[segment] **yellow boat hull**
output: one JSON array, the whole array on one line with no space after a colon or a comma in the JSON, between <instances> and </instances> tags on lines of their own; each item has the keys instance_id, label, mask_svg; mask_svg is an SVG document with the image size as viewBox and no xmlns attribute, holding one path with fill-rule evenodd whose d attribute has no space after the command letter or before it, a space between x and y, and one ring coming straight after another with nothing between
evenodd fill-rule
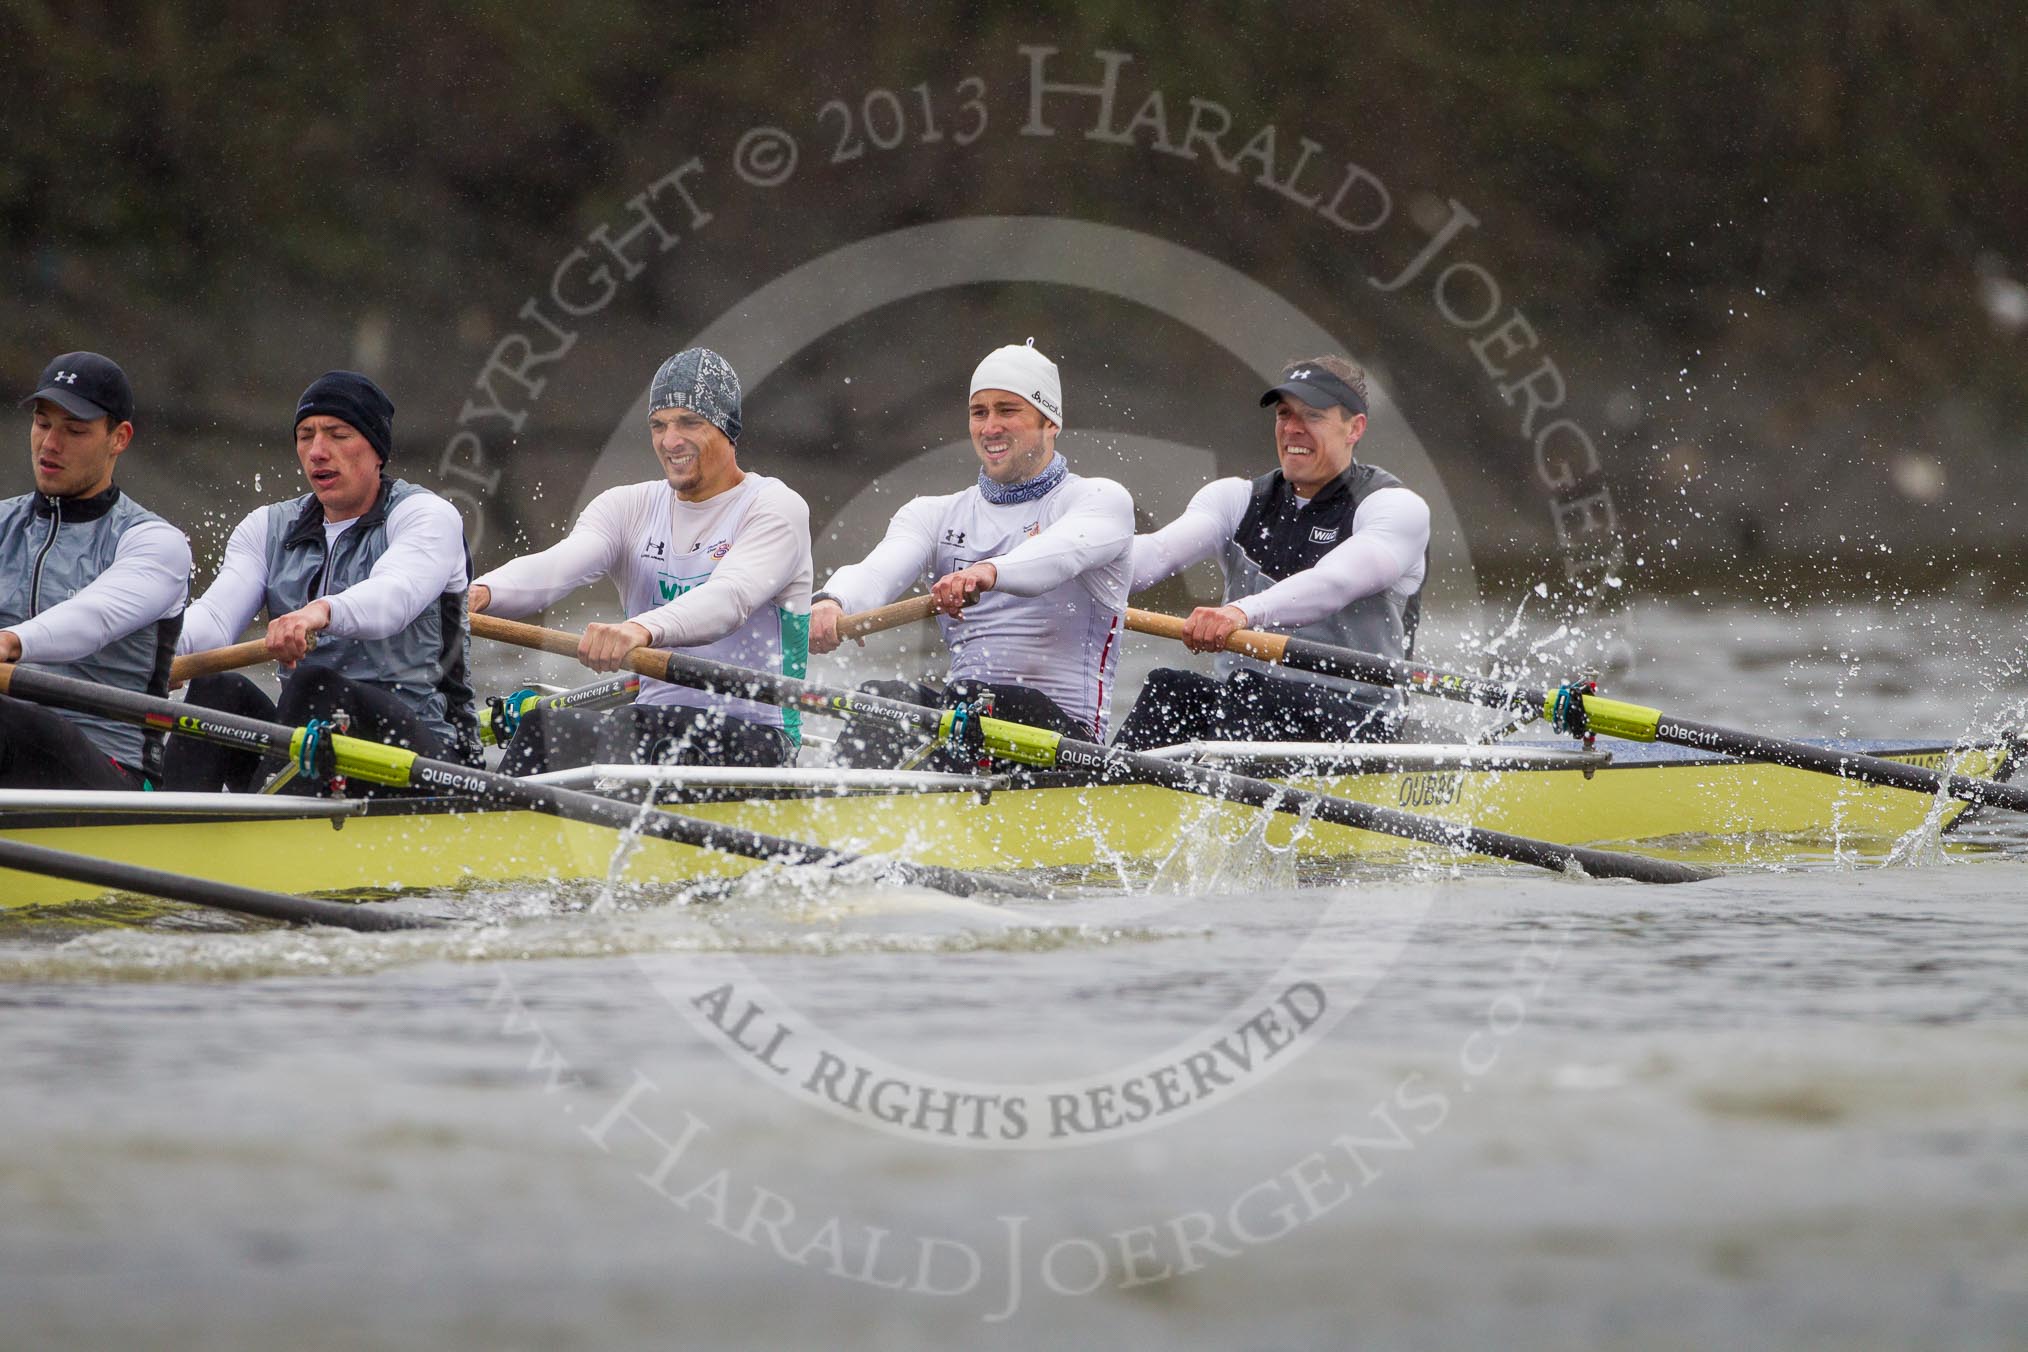
<instances>
[{"instance_id":1,"label":"yellow boat hull","mask_svg":"<svg viewBox=\"0 0 2028 1352\"><path fill-rule=\"evenodd\" d=\"M1785 768L1669 753L1597 769L1447 770L1360 774L1302 782L1336 795L1557 843L1619 845L1678 858L1723 863L1847 851L1882 852L1936 813L1938 826L1952 823L1965 806ZM0 820L0 837L171 872L280 891L325 894L426 890L475 884L611 878L633 884L680 883L744 874L755 862L647 838L621 851L617 832L539 814L409 805L333 822L324 819ZM1145 872L1191 849L1250 837L1307 861L1400 859L1433 848L1344 827L1234 806L1143 784L1001 790L986 800L971 792L772 798L682 804L676 811L790 839L978 871L1091 870L1101 883ZM0 907L74 903L103 894L96 887L0 869ZM1975 777L2004 773L2002 747L1961 753L1954 768ZM1909 748L1895 757L1942 767L1948 754L1941 748Z\"/></svg>"}]
</instances>

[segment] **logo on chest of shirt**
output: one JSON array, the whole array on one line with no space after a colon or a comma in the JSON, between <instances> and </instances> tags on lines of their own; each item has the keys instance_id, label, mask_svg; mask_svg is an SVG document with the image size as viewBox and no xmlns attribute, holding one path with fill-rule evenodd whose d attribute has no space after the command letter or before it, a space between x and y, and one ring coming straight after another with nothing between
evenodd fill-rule
<instances>
[{"instance_id":1,"label":"logo on chest of shirt","mask_svg":"<svg viewBox=\"0 0 2028 1352\"><path fill-rule=\"evenodd\" d=\"M1330 543L1336 541L1339 535L1339 528L1335 526L1330 527L1312 526L1309 532L1309 537L1312 542L1319 543Z\"/></svg>"},{"instance_id":2,"label":"logo on chest of shirt","mask_svg":"<svg viewBox=\"0 0 2028 1352\"><path fill-rule=\"evenodd\" d=\"M966 542L966 532L952 529L947 529L943 532L942 543L946 545L961 546Z\"/></svg>"},{"instance_id":3,"label":"logo on chest of shirt","mask_svg":"<svg viewBox=\"0 0 2028 1352\"><path fill-rule=\"evenodd\" d=\"M699 586L709 579L710 574L706 572L679 576L659 571L655 580L660 598L664 603L685 594Z\"/></svg>"},{"instance_id":4,"label":"logo on chest of shirt","mask_svg":"<svg viewBox=\"0 0 2028 1352\"><path fill-rule=\"evenodd\" d=\"M651 540L645 544L640 557L661 560L666 558L667 542L662 540Z\"/></svg>"}]
</instances>

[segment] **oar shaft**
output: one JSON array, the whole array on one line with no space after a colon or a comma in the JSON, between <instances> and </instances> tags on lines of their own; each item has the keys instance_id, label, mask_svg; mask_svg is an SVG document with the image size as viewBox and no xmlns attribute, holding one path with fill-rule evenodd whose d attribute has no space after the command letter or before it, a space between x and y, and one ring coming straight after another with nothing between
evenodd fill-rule
<instances>
[{"instance_id":1,"label":"oar shaft","mask_svg":"<svg viewBox=\"0 0 2028 1352\"><path fill-rule=\"evenodd\" d=\"M536 709L575 710L599 710L632 702L638 695L641 678L637 673L613 676L569 690L550 694L526 694L511 704L503 701L482 711L480 718L481 740L491 746L505 743L518 723Z\"/></svg>"},{"instance_id":2,"label":"oar shaft","mask_svg":"<svg viewBox=\"0 0 2028 1352\"><path fill-rule=\"evenodd\" d=\"M1294 669L1377 685L1412 690L1442 698L1500 708L1541 708L1547 693L1485 678L1440 670L1425 665L1337 647L1302 638L1240 628L1227 638L1225 650ZM1133 631L1182 641L1185 621L1178 617L1132 608L1126 611L1126 626Z\"/></svg>"},{"instance_id":3,"label":"oar shaft","mask_svg":"<svg viewBox=\"0 0 2028 1352\"><path fill-rule=\"evenodd\" d=\"M1178 790L1291 812L1308 812L1339 824L1560 870L1576 865L1592 875L1662 882L1695 881L1712 875L1677 863L1556 844L1422 818L1395 810L1107 747L1020 724L985 717L979 724L987 749L1000 757L1033 766L1078 768L1108 779L1152 782ZM873 718L938 736L950 733L954 713L661 650L637 649L627 657L630 668L649 676L751 700L817 712ZM563 639L574 653L574 636L491 620L485 635L552 649Z\"/></svg>"},{"instance_id":4,"label":"oar shaft","mask_svg":"<svg viewBox=\"0 0 2028 1352\"><path fill-rule=\"evenodd\" d=\"M1969 802L2028 812L2028 787L1975 778L1890 759L1658 715L1654 740L1851 779L1857 781L1933 795L1940 793Z\"/></svg>"},{"instance_id":5,"label":"oar shaft","mask_svg":"<svg viewBox=\"0 0 2028 1352\"><path fill-rule=\"evenodd\" d=\"M1660 742L1932 795L1940 793L1971 802L2028 812L2028 787L1941 772L1905 762L1677 718L1652 708L1593 694L1579 695L1590 731L1633 741ZM1228 641L1228 649L1299 670L1410 690L1445 699L1497 708L1550 713L1553 692L1354 651L1296 637L1239 630ZM1180 640L1184 621L1154 612L1128 610L1128 628Z\"/></svg>"},{"instance_id":6,"label":"oar shaft","mask_svg":"<svg viewBox=\"0 0 2028 1352\"><path fill-rule=\"evenodd\" d=\"M440 928L439 922L425 917L407 915L367 906L351 905L290 896L231 884L173 874L126 863L97 859L16 841L0 840L0 865L16 870L165 898L283 922L321 924L363 931L384 931Z\"/></svg>"}]
</instances>

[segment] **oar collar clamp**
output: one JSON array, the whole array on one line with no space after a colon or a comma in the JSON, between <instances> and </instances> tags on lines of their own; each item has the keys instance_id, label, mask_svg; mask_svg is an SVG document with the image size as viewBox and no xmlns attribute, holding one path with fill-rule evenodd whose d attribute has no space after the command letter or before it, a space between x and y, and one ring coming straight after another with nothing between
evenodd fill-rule
<instances>
[{"instance_id":1,"label":"oar collar clamp","mask_svg":"<svg viewBox=\"0 0 2028 1352\"><path fill-rule=\"evenodd\" d=\"M1596 735L1590 727L1585 708L1585 697L1596 694L1597 686L1595 679L1562 684L1553 693L1550 700L1549 717L1552 727L1558 731L1582 739L1588 750L1594 745Z\"/></svg>"},{"instance_id":2,"label":"oar collar clamp","mask_svg":"<svg viewBox=\"0 0 2028 1352\"><path fill-rule=\"evenodd\" d=\"M521 688L502 701L497 699L490 701L494 706L496 733L498 741L503 744L514 736L517 731L525 710L533 707L540 697L540 693L532 688Z\"/></svg>"},{"instance_id":3,"label":"oar collar clamp","mask_svg":"<svg viewBox=\"0 0 2028 1352\"><path fill-rule=\"evenodd\" d=\"M989 767L992 757L985 745L982 721L993 714L993 698L989 692L973 700L961 701L952 707L947 744L981 771Z\"/></svg>"},{"instance_id":4,"label":"oar collar clamp","mask_svg":"<svg viewBox=\"0 0 2028 1352\"><path fill-rule=\"evenodd\" d=\"M314 783L327 784L337 777L336 752L332 738L343 730L339 724L329 720L311 719L304 725L297 749L297 768L299 773Z\"/></svg>"}]
</instances>

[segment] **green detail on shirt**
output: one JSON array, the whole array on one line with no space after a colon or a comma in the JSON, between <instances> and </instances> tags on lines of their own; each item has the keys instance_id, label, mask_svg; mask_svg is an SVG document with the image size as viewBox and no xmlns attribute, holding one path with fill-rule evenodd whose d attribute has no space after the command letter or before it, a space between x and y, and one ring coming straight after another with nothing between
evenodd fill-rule
<instances>
[{"instance_id":1,"label":"green detail on shirt","mask_svg":"<svg viewBox=\"0 0 2028 1352\"><path fill-rule=\"evenodd\" d=\"M810 617L807 613L797 614L778 607L782 656L782 675L803 679L808 670L808 642ZM795 747L800 748L801 712L794 708L785 708L783 712L784 728Z\"/></svg>"}]
</instances>

